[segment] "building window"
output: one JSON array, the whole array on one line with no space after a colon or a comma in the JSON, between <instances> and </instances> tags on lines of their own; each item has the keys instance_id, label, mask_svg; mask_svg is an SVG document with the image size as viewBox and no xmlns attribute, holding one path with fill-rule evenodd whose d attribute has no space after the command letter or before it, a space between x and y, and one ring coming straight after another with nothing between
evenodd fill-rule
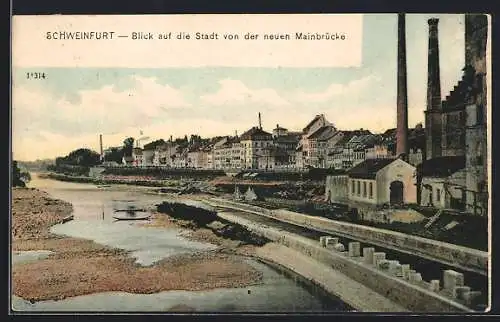
<instances>
[{"instance_id":1,"label":"building window","mask_svg":"<svg viewBox=\"0 0 500 322\"><path fill-rule=\"evenodd\" d=\"M436 201L439 202L441 201L441 191L440 189L436 189Z\"/></svg>"},{"instance_id":2,"label":"building window","mask_svg":"<svg viewBox=\"0 0 500 322\"><path fill-rule=\"evenodd\" d=\"M463 112L459 112L459 125L461 126L465 126L466 122L466 120L465 113Z\"/></svg>"},{"instance_id":3,"label":"building window","mask_svg":"<svg viewBox=\"0 0 500 322\"><path fill-rule=\"evenodd\" d=\"M369 184L369 198L372 199L373 199L373 184L371 181Z\"/></svg>"},{"instance_id":4,"label":"building window","mask_svg":"<svg viewBox=\"0 0 500 322\"><path fill-rule=\"evenodd\" d=\"M477 125L481 125L484 124L484 110L483 105L480 105L476 107L476 123Z\"/></svg>"},{"instance_id":5,"label":"building window","mask_svg":"<svg viewBox=\"0 0 500 322\"><path fill-rule=\"evenodd\" d=\"M351 180L351 190L352 194L355 194L355 181L353 180Z\"/></svg>"},{"instance_id":6,"label":"building window","mask_svg":"<svg viewBox=\"0 0 500 322\"><path fill-rule=\"evenodd\" d=\"M367 186L366 182L363 182L363 197L365 197L366 199L367 195Z\"/></svg>"},{"instance_id":7,"label":"building window","mask_svg":"<svg viewBox=\"0 0 500 322\"><path fill-rule=\"evenodd\" d=\"M360 186L360 182L358 179L357 184L357 194L359 197L361 193L360 189L361 191Z\"/></svg>"}]
</instances>

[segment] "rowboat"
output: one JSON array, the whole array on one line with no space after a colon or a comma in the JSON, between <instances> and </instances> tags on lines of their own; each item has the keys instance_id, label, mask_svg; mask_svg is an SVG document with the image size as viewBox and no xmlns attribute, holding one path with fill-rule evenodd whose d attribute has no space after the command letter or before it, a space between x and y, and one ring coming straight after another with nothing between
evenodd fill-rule
<instances>
[{"instance_id":1,"label":"rowboat","mask_svg":"<svg viewBox=\"0 0 500 322\"><path fill-rule=\"evenodd\" d=\"M127 212L129 213L123 213L117 214L115 213L112 217L117 220L146 220L150 218L152 214L148 213L142 213L136 214L138 213L133 213Z\"/></svg>"}]
</instances>

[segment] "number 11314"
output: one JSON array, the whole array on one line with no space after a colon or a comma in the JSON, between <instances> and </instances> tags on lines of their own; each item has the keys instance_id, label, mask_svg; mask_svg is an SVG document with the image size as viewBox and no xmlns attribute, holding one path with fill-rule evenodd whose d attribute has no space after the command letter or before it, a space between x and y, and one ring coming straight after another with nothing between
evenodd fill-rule
<instances>
[{"instance_id":1,"label":"number 11314","mask_svg":"<svg viewBox=\"0 0 500 322\"><path fill-rule=\"evenodd\" d=\"M45 73L43 72L27 72L26 74L26 78L29 79L46 79L47 77Z\"/></svg>"}]
</instances>

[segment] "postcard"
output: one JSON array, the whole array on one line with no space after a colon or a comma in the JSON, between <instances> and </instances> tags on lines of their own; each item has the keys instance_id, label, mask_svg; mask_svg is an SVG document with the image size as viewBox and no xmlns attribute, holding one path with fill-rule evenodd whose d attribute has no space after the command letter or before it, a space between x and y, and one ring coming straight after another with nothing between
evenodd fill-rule
<instances>
[{"instance_id":1,"label":"postcard","mask_svg":"<svg viewBox=\"0 0 500 322\"><path fill-rule=\"evenodd\" d=\"M491 158L491 17L484 14L224 14L129 15L18 15L12 19L12 148L11 284L11 313L223 313L331 313L348 312L467 313L491 310Z\"/></svg>"}]
</instances>

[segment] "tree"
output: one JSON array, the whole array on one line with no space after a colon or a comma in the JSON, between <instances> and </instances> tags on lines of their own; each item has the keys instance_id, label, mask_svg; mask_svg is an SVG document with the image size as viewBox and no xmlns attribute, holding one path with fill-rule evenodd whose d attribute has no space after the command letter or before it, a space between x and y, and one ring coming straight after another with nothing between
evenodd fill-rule
<instances>
[{"instance_id":1,"label":"tree","mask_svg":"<svg viewBox=\"0 0 500 322\"><path fill-rule=\"evenodd\" d=\"M135 139L132 137L127 137L123 142L123 150L124 156L131 156L134 145Z\"/></svg>"},{"instance_id":2,"label":"tree","mask_svg":"<svg viewBox=\"0 0 500 322\"><path fill-rule=\"evenodd\" d=\"M29 172L28 171L24 171L22 172L21 173L21 179L26 185L30 180L31 182L31 176Z\"/></svg>"},{"instance_id":3,"label":"tree","mask_svg":"<svg viewBox=\"0 0 500 322\"><path fill-rule=\"evenodd\" d=\"M97 165L100 163L100 154L96 152L89 149L84 148L80 148L71 152L65 157L56 157L56 167L65 166L76 166L89 167Z\"/></svg>"},{"instance_id":4,"label":"tree","mask_svg":"<svg viewBox=\"0 0 500 322\"><path fill-rule=\"evenodd\" d=\"M159 139L144 145L144 149L149 150L155 149L159 146L166 144L166 143L163 139Z\"/></svg>"},{"instance_id":5,"label":"tree","mask_svg":"<svg viewBox=\"0 0 500 322\"><path fill-rule=\"evenodd\" d=\"M13 161L12 168L13 173L12 174L12 186L15 187L26 187L26 183L30 181L31 179L29 172L22 172L18 166L18 162L17 161Z\"/></svg>"},{"instance_id":6,"label":"tree","mask_svg":"<svg viewBox=\"0 0 500 322\"><path fill-rule=\"evenodd\" d=\"M69 153L66 159L69 165L73 165L80 166L89 167L97 165L100 163L100 154L96 152L89 149L84 148L80 148Z\"/></svg>"},{"instance_id":7,"label":"tree","mask_svg":"<svg viewBox=\"0 0 500 322\"><path fill-rule=\"evenodd\" d=\"M201 136L192 134L190 137L190 141L189 142L191 145L196 143L200 143L202 140Z\"/></svg>"},{"instance_id":8,"label":"tree","mask_svg":"<svg viewBox=\"0 0 500 322\"><path fill-rule=\"evenodd\" d=\"M124 150L123 148L113 147L111 148L110 148L108 152L105 153L104 160L108 162L114 162L121 163L124 154Z\"/></svg>"}]
</instances>

